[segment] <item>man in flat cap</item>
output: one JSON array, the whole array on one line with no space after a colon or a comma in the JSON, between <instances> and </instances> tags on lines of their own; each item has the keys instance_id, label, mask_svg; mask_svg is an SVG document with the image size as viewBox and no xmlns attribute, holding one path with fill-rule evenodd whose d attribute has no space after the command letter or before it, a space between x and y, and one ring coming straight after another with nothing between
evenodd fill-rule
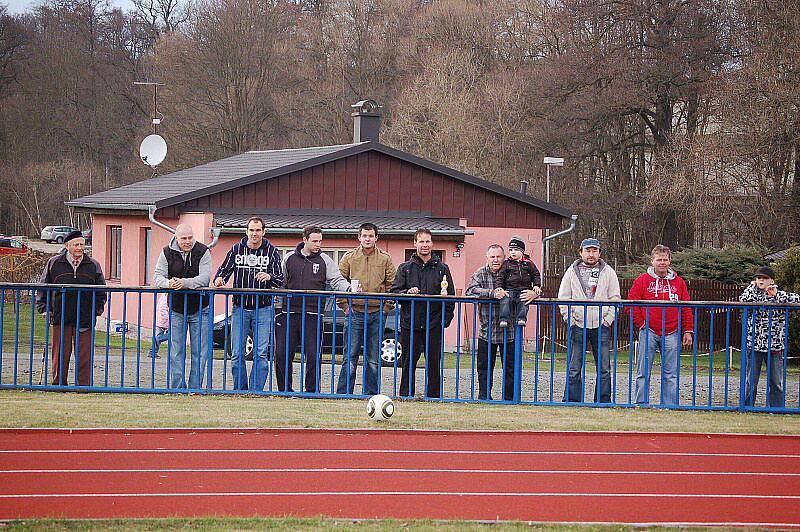
<instances>
[{"instance_id":1,"label":"man in flat cap","mask_svg":"<svg viewBox=\"0 0 800 532\"><path fill-rule=\"evenodd\" d=\"M95 327L96 318L104 312L107 292L100 290L70 288L65 290L55 289L42 289L38 291L36 304L38 312L47 314L52 329L51 334L52 360L51 364L52 385L68 386L67 376L73 348L77 344L76 369L78 386L91 386L91 362L92 342L91 331ZM46 265L41 280L41 284L94 285L106 285L100 264L84 253L85 240L80 231L76 230L65 236L63 251L49 260Z\"/></svg>"}]
</instances>

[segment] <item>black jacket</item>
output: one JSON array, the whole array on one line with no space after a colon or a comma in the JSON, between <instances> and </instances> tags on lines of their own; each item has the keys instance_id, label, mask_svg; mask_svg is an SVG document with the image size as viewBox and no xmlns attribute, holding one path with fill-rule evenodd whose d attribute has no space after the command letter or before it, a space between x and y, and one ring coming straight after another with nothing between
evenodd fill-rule
<instances>
[{"instance_id":1,"label":"black jacket","mask_svg":"<svg viewBox=\"0 0 800 532\"><path fill-rule=\"evenodd\" d=\"M36 305L40 314L49 311L50 325L61 325L63 308L63 324L68 325L76 325L80 328L93 328L97 317L104 312L107 295L105 291L101 291L55 288L50 290L38 290ZM105 285L106 283L99 263L85 254L75 270L66 256L66 250L48 260L42 275L41 284L64 284ZM48 291L50 295L48 307ZM91 312L94 304L94 313Z\"/></svg>"},{"instance_id":2,"label":"black jacket","mask_svg":"<svg viewBox=\"0 0 800 532\"><path fill-rule=\"evenodd\" d=\"M533 286L537 286L541 287L541 276L539 270L530 258L525 254L520 261L506 259L498 272L497 277L500 287L505 289L522 290L530 290Z\"/></svg>"},{"instance_id":3,"label":"black jacket","mask_svg":"<svg viewBox=\"0 0 800 532\"><path fill-rule=\"evenodd\" d=\"M350 283L343 277L333 261L326 253L318 252L307 256L302 253L304 245L301 241L296 247L294 252L287 255L284 260L285 288L292 290L315 290L320 291L325 290L328 286L335 291L351 291ZM315 314L324 309L325 298L316 296L305 296L305 312ZM303 306L303 297L295 296L290 299L290 313L294 314L302 312Z\"/></svg>"},{"instance_id":4,"label":"black jacket","mask_svg":"<svg viewBox=\"0 0 800 532\"><path fill-rule=\"evenodd\" d=\"M398 268L394 282L391 289L392 293L407 293L409 288L418 287L421 295L441 295L442 288L441 284L443 280L447 281L447 295L455 295L455 287L449 267L434 256L425 264L415 253L409 261L402 263ZM427 312L427 301L414 301L414 327L437 326L442 323L442 310L444 306L444 326L448 327L453 319L455 304L449 303L431 302L429 318ZM411 300L400 301L402 323L406 328L411 326Z\"/></svg>"}]
</instances>

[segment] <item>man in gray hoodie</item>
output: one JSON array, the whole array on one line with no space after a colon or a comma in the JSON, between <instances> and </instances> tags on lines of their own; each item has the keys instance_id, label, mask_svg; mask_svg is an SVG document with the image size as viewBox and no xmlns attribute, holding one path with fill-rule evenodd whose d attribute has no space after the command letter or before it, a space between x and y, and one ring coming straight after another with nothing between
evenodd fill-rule
<instances>
[{"instance_id":1,"label":"man in gray hoodie","mask_svg":"<svg viewBox=\"0 0 800 532\"><path fill-rule=\"evenodd\" d=\"M563 318L569 325L569 366L567 384L564 397L564 402L584 402L583 368L587 347L591 346L598 378L596 379L594 402L609 403L611 399L610 354L610 345L613 323L616 317L614 305L607 306L578 304L558 306ZM595 238L587 238L582 241L580 248L580 259L576 260L566 271L559 288L558 299L567 299L609 301L620 300L620 285L615 271L604 261L600 258L601 253L600 242Z\"/></svg>"},{"instance_id":2,"label":"man in gray hoodie","mask_svg":"<svg viewBox=\"0 0 800 532\"><path fill-rule=\"evenodd\" d=\"M211 255L208 247L194 239L192 227L187 224L181 224L176 227L175 235L168 246L164 247L158 259L154 273L154 284L159 288L173 290L169 294L169 323L170 343L168 384L170 388L187 388L184 376L185 369L186 333L188 328L190 336L191 358L189 388L196 389L202 387L206 364L209 356L209 341L213 327L209 320L209 295L185 292L204 288L209 285L211 273Z\"/></svg>"}]
</instances>

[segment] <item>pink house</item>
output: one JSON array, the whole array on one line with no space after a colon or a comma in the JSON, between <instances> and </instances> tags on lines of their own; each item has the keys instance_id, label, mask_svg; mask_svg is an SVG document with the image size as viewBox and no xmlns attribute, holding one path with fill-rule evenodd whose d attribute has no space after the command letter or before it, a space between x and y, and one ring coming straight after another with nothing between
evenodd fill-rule
<instances>
[{"instance_id":1,"label":"pink house","mask_svg":"<svg viewBox=\"0 0 800 532\"><path fill-rule=\"evenodd\" d=\"M523 236L532 259L541 266L541 246L544 229L559 229L572 213L566 209L378 143L380 114L365 107L354 113L355 133L352 144L249 152L70 201L67 205L92 214L93 255L103 266L109 285L145 286L151 283L155 260L173 235L160 224L174 227L179 223L191 223L199 241L210 243L213 229L220 237L211 255L216 269L232 244L242 238L247 217L258 214L265 219L268 239L279 248L290 250L300 241L303 226L314 224L324 229L324 250L336 261L347 250L357 246L356 228L366 220L378 225L380 233L378 245L389 252L397 266L413 252L413 233L421 226L432 230L435 247L452 271L457 293L461 294L473 272L485 264L485 250L490 243L506 245L512 234ZM152 297L143 300L141 326L148 329L152 321ZM110 305L110 320L122 320L122 300L115 296ZM138 318L136 297L128 300L127 322L134 327ZM471 332L472 319L465 315L461 333L466 339ZM455 321L448 331L447 346L456 345ZM535 330L531 319L525 337L531 338Z\"/></svg>"}]
</instances>

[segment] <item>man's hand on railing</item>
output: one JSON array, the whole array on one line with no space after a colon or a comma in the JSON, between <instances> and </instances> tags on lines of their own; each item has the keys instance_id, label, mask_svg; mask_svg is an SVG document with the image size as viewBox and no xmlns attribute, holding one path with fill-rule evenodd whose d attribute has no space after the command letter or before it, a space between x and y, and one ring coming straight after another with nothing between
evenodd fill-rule
<instances>
[{"instance_id":1,"label":"man's hand on railing","mask_svg":"<svg viewBox=\"0 0 800 532\"><path fill-rule=\"evenodd\" d=\"M407 294L411 295L415 295L420 293L420 289L417 287L412 287L407 290Z\"/></svg>"},{"instance_id":2,"label":"man's hand on railing","mask_svg":"<svg viewBox=\"0 0 800 532\"><path fill-rule=\"evenodd\" d=\"M169 288L179 290L184 288L184 284L182 279L178 278L173 278L169 279Z\"/></svg>"},{"instance_id":3,"label":"man's hand on railing","mask_svg":"<svg viewBox=\"0 0 800 532\"><path fill-rule=\"evenodd\" d=\"M499 287L495 288L493 293L493 297L497 299L501 299L508 296L508 293L503 288Z\"/></svg>"},{"instance_id":4,"label":"man's hand on railing","mask_svg":"<svg viewBox=\"0 0 800 532\"><path fill-rule=\"evenodd\" d=\"M541 295L541 287L535 286L530 290L522 290L520 293L520 299L523 303L528 304L532 303L536 299Z\"/></svg>"}]
</instances>

